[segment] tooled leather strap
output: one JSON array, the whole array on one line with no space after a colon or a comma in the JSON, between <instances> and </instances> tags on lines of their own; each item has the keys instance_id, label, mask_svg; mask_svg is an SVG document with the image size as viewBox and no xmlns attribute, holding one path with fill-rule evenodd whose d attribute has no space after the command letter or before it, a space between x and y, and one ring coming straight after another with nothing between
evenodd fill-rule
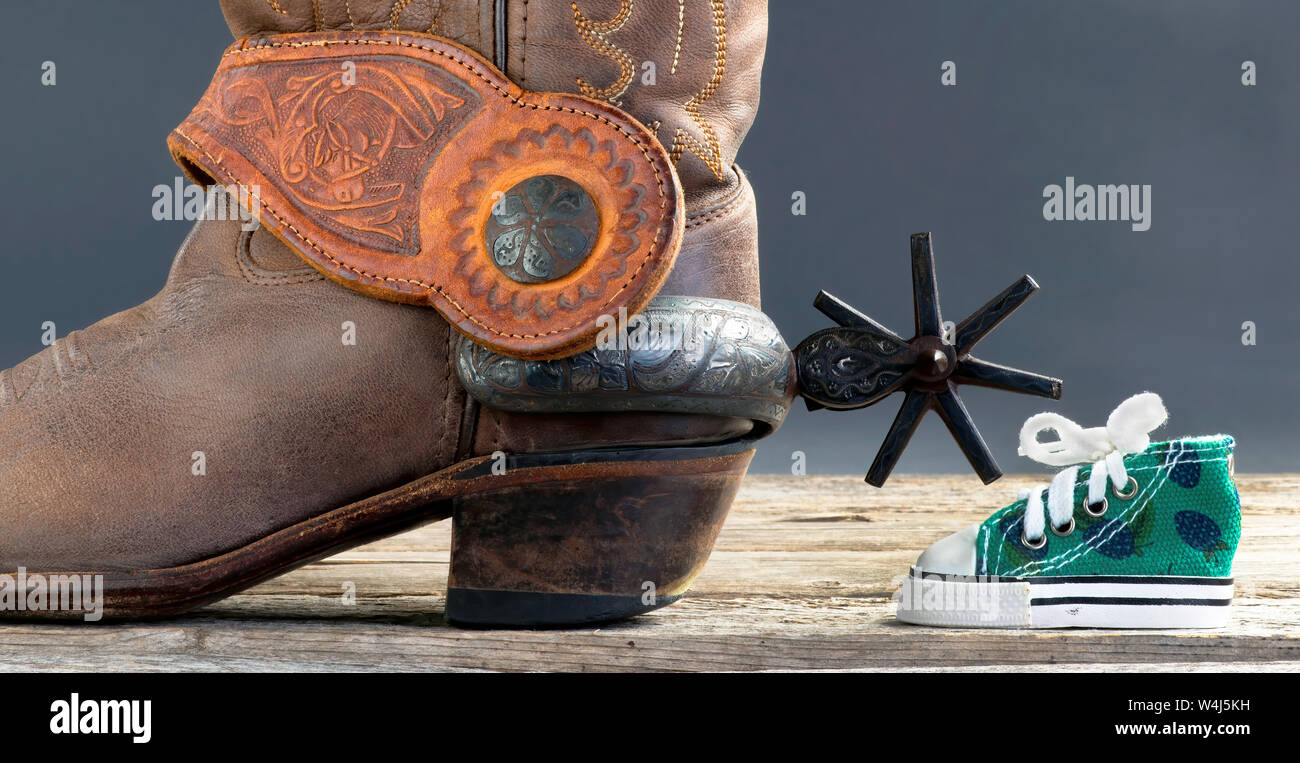
<instances>
[{"instance_id":1,"label":"tooled leather strap","mask_svg":"<svg viewBox=\"0 0 1300 763\"><path fill-rule=\"evenodd\" d=\"M206 94L168 140L175 159L196 182L246 186L262 223L333 280L371 297L433 306L465 335L500 353L523 358L558 358L593 346L602 314L639 311L656 293L679 250L684 218L681 188L667 153L649 131L617 108L579 96L524 91L474 53L444 39L411 33L350 31L283 35L240 40L227 50Z\"/></svg>"}]
</instances>

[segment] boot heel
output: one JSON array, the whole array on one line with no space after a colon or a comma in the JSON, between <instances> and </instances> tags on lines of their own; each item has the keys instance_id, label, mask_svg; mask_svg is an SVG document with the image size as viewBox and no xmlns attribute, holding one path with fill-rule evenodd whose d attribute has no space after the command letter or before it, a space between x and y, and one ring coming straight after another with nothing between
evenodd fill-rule
<instances>
[{"instance_id":1,"label":"boot heel","mask_svg":"<svg viewBox=\"0 0 1300 763\"><path fill-rule=\"evenodd\" d=\"M451 560L446 611L449 621L468 626L546 627L600 623L634 616L678 601L705 564L753 453L751 442L711 447L668 448L509 457L504 474L493 476L484 489L455 499Z\"/></svg>"}]
</instances>

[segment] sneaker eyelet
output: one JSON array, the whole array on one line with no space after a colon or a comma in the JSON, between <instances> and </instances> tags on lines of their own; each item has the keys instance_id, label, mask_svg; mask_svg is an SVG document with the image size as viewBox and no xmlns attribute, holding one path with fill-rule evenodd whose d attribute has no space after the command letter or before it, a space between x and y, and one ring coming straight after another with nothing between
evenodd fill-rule
<instances>
[{"instance_id":1,"label":"sneaker eyelet","mask_svg":"<svg viewBox=\"0 0 1300 763\"><path fill-rule=\"evenodd\" d=\"M1071 517L1068 525L1064 528L1058 528L1052 524L1051 529L1053 534L1059 537L1065 537L1073 533L1075 529L1075 521L1073 517Z\"/></svg>"},{"instance_id":2,"label":"sneaker eyelet","mask_svg":"<svg viewBox=\"0 0 1300 763\"><path fill-rule=\"evenodd\" d=\"M1021 540L1021 544L1028 549L1033 550L1041 550L1046 544L1046 536L1045 534L1038 539L1036 543L1031 543L1022 530Z\"/></svg>"},{"instance_id":3,"label":"sneaker eyelet","mask_svg":"<svg viewBox=\"0 0 1300 763\"><path fill-rule=\"evenodd\" d=\"M1084 508L1086 513L1091 517L1098 518L1104 515L1108 509L1108 500L1104 495L1098 503L1085 503Z\"/></svg>"},{"instance_id":4,"label":"sneaker eyelet","mask_svg":"<svg viewBox=\"0 0 1300 763\"><path fill-rule=\"evenodd\" d=\"M1123 492L1115 490L1113 483L1111 485L1111 491L1119 500L1128 500L1136 496L1138 489L1138 485L1135 479L1130 476Z\"/></svg>"}]
</instances>

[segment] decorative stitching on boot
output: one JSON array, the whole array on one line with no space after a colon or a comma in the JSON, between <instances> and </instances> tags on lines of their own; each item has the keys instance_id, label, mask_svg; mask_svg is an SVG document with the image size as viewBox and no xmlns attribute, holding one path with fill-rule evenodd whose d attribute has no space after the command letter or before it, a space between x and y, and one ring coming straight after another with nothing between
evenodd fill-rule
<instances>
[{"instance_id":1,"label":"decorative stitching on boot","mask_svg":"<svg viewBox=\"0 0 1300 763\"><path fill-rule=\"evenodd\" d=\"M614 19L606 22L593 22L580 11L576 2L571 3L575 22L579 36L597 52L615 61L620 67L619 77L607 88L597 89L579 75L576 80L580 93L585 96L615 103L626 93L632 79L635 67L630 55L622 49L608 40L608 35L621 30L629 19L633 9L632 0L621 0L620 8Z\"/></svg>"},{"instance_id":2,"label":"decorative stitching on boot","mask_svg":"<svg viewBox=\"0 0 1300 763\"><path fill-rule=\"evenodd\" d=\"M430 9L431 17L431 22L427 30L427 34L437 34L445 8L442 0L427 0Z\"/></svg>"},{"instance_id":3,"label":"decorative stitching on boot","mask_svg":"<svg viewBox=\"0 0 1300 763\"><path fill-rule=\"evenodd\" d=\"M412 0L394 0L389 17L389 28L396 31L399 27L399 19L402 14L410 4Z\"/></svg>"},{"instance_id":4,"label":"decorative stitching on boot","mask_svg":"<svg viewBox=\"0 0 1300 763\"><path fill-rule=\"evenodd\" d=\"M725 179L720 142L712 127L701 115L699 106L710 98L720 86L724 76L726 61L726 21L724 0L712 0L715 37L715 63L713 75L708 84L684 106L688 114L704 135L705 143L701 143L681 128L676 129L670 153L674 162L678 162L688 150L708 166L718 180Z\"/></svg>"},{"instance_id":5,"label":"decorative stitching on boot","mask_svg":"<svg viewBox=\"0 0 1300 763\"><path fill-rule=\"evenodd\" d=\"M676 74L678 66L684 33L685 7L685 0L678 0L678 21L676 37L672 62L670 69L670 74Z\"/></svg>"}]
</instances>

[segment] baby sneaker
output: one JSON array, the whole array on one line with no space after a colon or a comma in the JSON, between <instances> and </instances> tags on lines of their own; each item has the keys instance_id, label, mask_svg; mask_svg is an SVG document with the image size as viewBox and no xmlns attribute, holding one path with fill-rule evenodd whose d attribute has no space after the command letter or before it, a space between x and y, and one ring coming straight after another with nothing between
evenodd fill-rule
<instances>
[{"instance_id":1,"label":"baby sneaker","mask_svg":"<svg viewBox=\"0 0 1300 763\"><path fill-rule=\"evenodd\" d=\"M1218 435L1151 443L1149 433L1164 423L1167 413L1158 395L1144 392L1125 401L1112 412L1105 427L1085 429L1058 414L1042 413L1027 419L1020 433L1020 453L1046 465L1067 467L1047 485L1039 485L985 520L937 542L921 555L900 591L897 614L902 622L937 626L1006 627L1210 628L1225 625L1234 587L1230 569L1240 534L1240 499L1233 480L1233 437ZM1038 436L1043 430L1055 430L1058 440L1040 443Z\"/></svg>"}]
</instances>

